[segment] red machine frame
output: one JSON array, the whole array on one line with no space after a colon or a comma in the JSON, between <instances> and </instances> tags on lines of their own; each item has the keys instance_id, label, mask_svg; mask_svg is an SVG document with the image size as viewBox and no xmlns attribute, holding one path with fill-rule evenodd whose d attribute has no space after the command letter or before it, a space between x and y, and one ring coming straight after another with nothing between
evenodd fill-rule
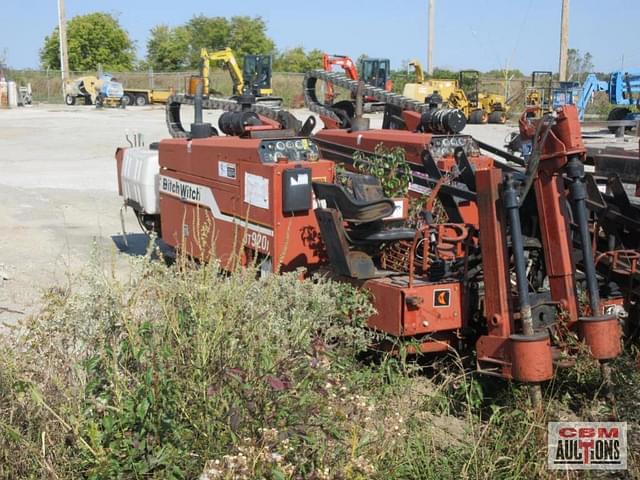
<instances>
[{"instance_id":1,"label":"red machine frame","mask_svg":"<svg viewBox=\"0 0 640 480\"><path fill-rule=\"evenodd\" d=\"M403 147L409 162L434 196L448 187L444 176L439 180L430 179L427 171L420 173L437 138L433 134L402 130L359 130L323 129L314 136L322 155L310 154L301 161L299 151L309 152L313 145L307 139L278 134L276 122L267 122L247 128L241 136L162 140L159 147L160 173L160 211L163 239L170 245L200 259L219 258L224 268L232 268L234 259L242 266L256 259L271 258L271 271L316 268L327 262L315 210L316 202L296 211L283 211L283 204L289 185L286 175L306 170L305 183L335 181L335 162L350 158L355 150L373 152L378 144ZM484 373L527 382L540 382L553 377L553 349L547 327L525 334L523 310L518 313L516 306L524 301L513 294L502 169L489 157L463 144L466 136L454 134L459 148L443 151L434 161L438 175L471 169L475 199L458 199L459 221L423 225L417 229L409 250L407 269L391 274L365 278L337 277L371 291L377 313L368 321L371 328L411 342L412 347L424 352L446 351L469 339L470 313L467 254L470 248L480 249L484 289L483 302L484 332L475 337L478 368ZM553 324L578 333L597 359L607 360L619 355L621 333L617 318L601 315L604 305L621 303L619 298L604 299L590 317L580 316L573 270L572 249L562 173L569 163L584 155L575 107L565 106L543 138L537 129L523 121L522 134L542 138L540 165L533 180L541 224L542 240L551 288L550 298L567 315L558 317ZM461 262L460 275L432 280L430 253L436 260ZM278 155L272 142L296 143L286 154ZM411 195L418 196L425 192L413 185ZM265 152L275 155L265 162ZM413 116L407 111L408 127ZM295 187L303 182L296 177ZM422 259L417 256L423 247Z\"/></svg>"}]
</instances>

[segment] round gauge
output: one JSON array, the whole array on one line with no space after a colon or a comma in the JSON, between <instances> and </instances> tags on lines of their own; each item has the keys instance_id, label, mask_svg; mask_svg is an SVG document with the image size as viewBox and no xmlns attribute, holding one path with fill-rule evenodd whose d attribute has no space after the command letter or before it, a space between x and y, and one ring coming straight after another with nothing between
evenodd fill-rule
<instances>
[{"instance_id":1,"label":"round gauge","mask_svg":"<svg viewBox=\"0 0 640 480\"><path fill-rule=\"evenodd\" d=\"M287 149L293 149L294 147L294 142L290 140L287 140L285 144Z\"/></svg>"},{"instance_id":2,"label":"round gauge","mask_svg":"<svg viewBox=\"0 0 640 480\"><path fill-rule=\"evenodd\" d=\"M285 148L285 143L283 141L280 141L276 142L276 149L279 150L284 150Z\"/></svg>"},{"instance_id":3,"label":"round gauge","mask_svg":"<svg viewBox=\"0 0 640 480\"><path fill-rule=\"evenodd\" d=\"M295 148L301 150L304 148L301 140L296 140L295 143Z\"/></svg>"},{"instance_id":4,"label":"round gauge","mask_svg":"<svg viewBox=\"0 0 640 480\"><path fill-rule=\"evenodd\" d=\"M450 145L450 140L447 138L445 138L444 140L443 138L442 145L445 147L449 147Z\"/></svg>"}]
</instances>

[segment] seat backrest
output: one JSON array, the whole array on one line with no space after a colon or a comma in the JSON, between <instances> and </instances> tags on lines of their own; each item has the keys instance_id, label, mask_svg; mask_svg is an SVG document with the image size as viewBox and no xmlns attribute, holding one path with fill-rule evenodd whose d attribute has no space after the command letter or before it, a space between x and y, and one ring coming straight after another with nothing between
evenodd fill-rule
<instances>
[{"instance_id":1,"label":"seat backrest","mask_svg":"<svg viewBox=\"0 0 640 480\"><path fill-rule=\"evenodd\" d=\"M385 198L382 186L379 180L375 177L369 175L355 174L350 175L353 195L356 200L371 201L379 200Z\"/></svg>"},{"instance_id":2,"label":"seat backrest","mask_svg":"<svg viewBox=\"0 0 640 480\"><path fill-rule=\"evenodd\" d=\"M342 215L344 220L351 223L366 223L378 221L389 216L393 213L395 206L392 200L385 198L381 198L377 200L356 200L343 186L332 183L318 182L313 182L313 186L314 192L317 198L325 201L327 208L336 208Z\"/></svg>"}]
</instances>

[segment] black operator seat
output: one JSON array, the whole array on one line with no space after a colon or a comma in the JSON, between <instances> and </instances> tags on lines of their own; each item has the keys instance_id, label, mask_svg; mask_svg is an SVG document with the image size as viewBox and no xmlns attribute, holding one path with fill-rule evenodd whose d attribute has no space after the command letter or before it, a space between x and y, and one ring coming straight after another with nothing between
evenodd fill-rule
<instances>
[{"instance_id":1,"label":"black operator seat","mask_svg":"<svg viewBox=\"0 0 640 480\"><path fill-rule=\"evenodd\" d=\"M384 197L381 186L376 178L359 175L354 175L347 178L355 194L351 194L344 186L331 183L313 182L312 186L319 205L315 212L323 239L331 265L337 273L357 279L377 278L390 275L395 272L378 269L374 263L371 255L377 256L385 245L402 240L410 241L415 237L415 231L407 228L389 228L383 220L392 215L396 205L392 200Z\"/></svg>"},{"instance_id":2,"label":"black operator seat","mask_svg":"<svg viewBox=\"0 0 640 480\"><path fill-rule=\"evenodd\" d=\"M382 190L376 178L374 183L369 180L373 177L358 176L354 175L351 179L355 195L351 194L344 186L332 183L314 182L313 187L317 199L324 200L327 209L335 209L340 215L343 221L349 223L349 228L344 230L350 244L369 243L380 243L404 240L412 240L415 235L415 230L408 228L400 227L388 228L382 220L392 215L395 208L395 203L382 195Z\"/></svg>"}]
</instances>

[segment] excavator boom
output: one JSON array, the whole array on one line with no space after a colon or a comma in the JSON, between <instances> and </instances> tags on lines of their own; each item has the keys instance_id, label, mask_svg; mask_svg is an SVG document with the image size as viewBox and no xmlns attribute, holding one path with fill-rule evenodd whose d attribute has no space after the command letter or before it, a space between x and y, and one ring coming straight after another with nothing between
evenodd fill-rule
<instances>
[{"instance_id":1,"label":"excavator boom","mask_svg":"<svg viewBox=\"0 0 640 480\"><path fill-rule=\"evenodd\" d=\"M359 78L358 72L354 63L350 57L343 55L330 55L325 53L323 56L323 69L328 72L332 71L332 68L334 65L342 68L347 76L352 80L358 80Z\"/></svg>"},{"instance_id":2,"label":"excavator boom","mask_svg":"<svg viewBox=\"0 0 640 480\"><path fill-rule=\"evenodd\" d=\"M225 49L209 53L205 47L201 49L202 72L203 84L203 90L207 95L210 90L209 89L210 62L223 62L225 66L228 70L231 76L233 84L233 91L234 95L242 95L244 88L244 81L241 69L231 49L227 47Z\"/></svg>"}]
</instances>

